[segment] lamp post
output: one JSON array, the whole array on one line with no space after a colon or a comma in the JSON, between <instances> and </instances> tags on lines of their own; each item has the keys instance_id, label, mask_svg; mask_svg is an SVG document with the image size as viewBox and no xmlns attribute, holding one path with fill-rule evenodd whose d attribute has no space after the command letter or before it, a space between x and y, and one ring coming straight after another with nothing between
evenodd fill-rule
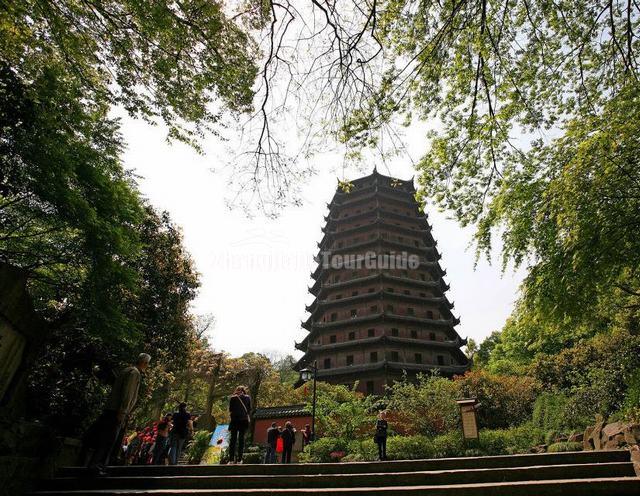
<instances>
[{"instance_id":1,"label":"lamp post","mask_svg":"<svg viewBox=\"0 0 640 496\"><path fill-rule=\"evenodd\" d=\"M300 370L300 380L306 383L313 378L312 409L312 418L311 437L311 441L315 441L315 423L316 401L316 393L317 371L317 363L318 362L314 361L311 369L307 368Z\"/></svg>"}]
</instances>

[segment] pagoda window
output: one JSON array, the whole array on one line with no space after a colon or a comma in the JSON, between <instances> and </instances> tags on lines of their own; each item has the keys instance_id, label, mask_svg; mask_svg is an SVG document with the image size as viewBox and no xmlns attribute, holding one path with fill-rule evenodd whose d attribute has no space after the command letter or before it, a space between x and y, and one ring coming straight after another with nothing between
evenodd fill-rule
<instances>
[{"instance_id":1,"label":"pagoda window","mask_svg":"<svg viewBox=\"0 0 640 496\"><path fill-rule=\"evenodd\" d=\"M437 364L440 365L444 365L444 356L440 355L437 355Z\"/></svg>"},{"instance_id":2,"label":"pagoda window","mask_svg":"<svg viewBox=\"0 0 640 496\"><path fill-rule=\"evenodd\" d=\"M426 279L426 277L424 273L420 273L420 279L423 281L427 280Z\"/></svg>"},{"instance_id":3,"label":"pagoda window","mask_svg":"<svg viewBox=\"0 0 640 496\"><path fill-rule=\"evenodd\" d=\"M388 234L386 233L381 233L381 238L386 240L387 238L388 240Z\"/></svg>"},{"instance_id":4,"label":"pagoda window","mask_svg":"<svg viewBox=\"0 0 640 496\"><path fill-rule=\"evenodd\" d=\"M343 246L343 242L341 241L336 244L337 248L342 248Z\"/></svg>"},{"instance_id":5,"label":"pagoda window","mask_svg":"<svg viewBox=\"0 0 640 496\"><path fill-rule=\"evenodd\" d=\"M429 311L431 310L427 311L427 318L429 319L433 319L434 317L433 311Z\"/></svg>"},{"instance_id":6,"label":"pagoda window","mask_svg":"<svg viewBox=\"0 0 640 496\"><path fill-rule=\"evenodd\" d=\"M335 300L339 300L342 299L342 294L338 294L335 296Z\"/></svg>"},{"instance_id":7,"label":"pagoda window","mask_svg":"<svg viewBox=\"0 0 640 496\"><path fill-rule=\"evenodd\" d=\"M324 361L324 369L330 369L331 367L331 359L329 358L325 358Z\"/></svg>"},{"instance_id":8,"label":"pagoda window","mask_svg":"<svg viewBox=\"0 0 640 496\"><path fill-rule=\"evenodd\" d=\"M404 240L403 236L398 236L397 238L399 242L403 242Z\"/></svg>"},{"instance_id":9,"label":"pagoda window","mask_svg":"<svg viewBox=\"0 0 640 496\"><path fill-rule=\"evenodd\" d=\"M351 295L353 297L358 296L358 291L353 291Z\"/></svg>"},{"instance_id":10,"label":"pagoda window","mask_svg":"<svg viewBox=\"0 0 640 496\"><path fill-rule=\"evenodd\" d=\"M358 214L362 213L361 212L361 210L359 209L355 212Z\"/></svg>"},{"instance_id":11,"label":"pagoda window","mask_svg":"<svg viewBox=\"0 0 640 496\"><path fill-rule=\"evenodd\" d=\"M349 332L348 337L349 340L355 340L355 332Z\"/></svg>"},{"instance_id":12,"label":"pagoda window","mask_svg":"<svg viewBox=\"0 0 640 496\"><path fill-rule=\"evenodd\" d=\"M375 288L371 287L372 288L368 288L368 293L373 293L375 292Z\"/></svg>"},{"instance_id":13,"label":"pagoda window","mask_svg":"<svg viewBox=\"0 0 640 496\"><path fill-rule=\"evenodd\" d=\"M410 307L408 307L407 310L407 314L412 316L415 315L415 312L414 308Z\"/></svg>"},{"instance_id":14,"label":"pagoda window","mask_svg":"<svg viewBox=\"0 0 640 496\"><path fill-rule=\"evenodd\" d=\"M332 344L337 342L337 336L335 335L331 335L330 338L330 343Z\"/></svg>"},{"instance_id":15,"label":"pagoda window","mask_svg":"<svg viewBox=\"0 0 640 496\"><path fill-rule=\"evenodd\" d=\"M394 291L394 288L393 287L389 287L388 289L387 287L387 291L391 293L395 292Z\"/></svg>"},{"instance_id":16,"label":"pagoda window","mask_svg":"<svg viewBox=\"0 0 640 496\"><path fill-rule=\"evenodd\" d=\"M399 355L398 351L391 351L390 356L392 358L390 358L392 362L398 362L399 360Z\"/></svg>"},{"instance_id":17,"label":"pagoda window","mask_svg":"<svg viewBox=\"0 0 640 496\"><path fill-rule=\"evenodd\" d=\"M407 270L403 270L403 272L402 272L405 277L408 277L408 272Z\"/></svg>"},{"instance_id":18,"label":"pagoda window","mask_svg":"<svg viewBox=\"0 0 640 496\"><path fill-rule=\"evenodd\" d=\"M353 318L357 317L358 311L357 313L357 309L353 309L350 311L350 315L352 319Z\"/></svg>"},{"instance_id":19,"label":"pagoda window","mask_svg":"<svg viewBox=\"0 0 640 496\"><path fill-rule=\"evenodd\" d=\"M374 305L370 307L370 311L373 315L374 314L378 313L378 306L376 305Z\"/></svg>"},{"instance_id":20,"label":"pagoda window","mask_svg":"<svg viewBox=\"0 0 640 496\"><path fill-rule=\"evenodd\" d=\"M404 294L406 295L410 295L411 294L410 290L404 290Z\"/></svg>"},{"instance_id":21,"label":"pagoda window","mask_svg":"<svg viewBox=\"0 0 640 496\"><path fill-rule=\"evenodd\" d=\"M415 353L415 363L418 364L422 364L422 354L420 353Z\"/></svg>"},{"instance_id":22,"label":"pagoda window","mask_svg":"<svg viewBox=\"0 0 640 496\"><path fill-rule=\"evenodd\" d=\"M368 332L368 337L375 337L375 329L368 329L367 334Z\"/></svg>"},{"instance_id":23,"label":"pagoda window","mask_svg":"<svg viewBox=\"0 0 640 496\"><path fill-rule=\"evenodd\" d=\"M421 296L419 297L426 298L426 293L422 292L419 294Z\"/></svg>"},{"instance_id":24,"label":"pagoda window","mask_svg":"<svg viewBox=\"0 0 640 496\"><path fill-rule=\"evenodd\" d=\"M399 330L396 328L392 328L391 331L391 335L396 337L399 336Z\"/></svg>"},{"instance_id":25,"label":"pagoda window","mask_svg":"<svg viewBox=\"0 0 640 496\"><path fill-rule=\"evenodd\" d=\"M418 335L417 337L417 330L411 330L410 333L412 339L417 339Z\"/></svg>"},{"instance_id":26,"label":"pagoda window","mask_svg":"<svg viewBox=\"0 0 640 496\"><path fill-rule=\"evenodd\" d=\"M334 278L334 282L337 283L340 281L340 275L335 275Z\"/></svg>"},{"instance_id":27,"label":"pagoda window","mask_svg":"<svg viewBox=\"0 0 640 496\"><path fill-rule=\"evenodd\" d=\"M419 247L420 243L419 245L419 241L415 240L417 241L414 241L414 245L417 247Z\"/></svg>"},{"instance_id":28,"label":"pagoda window","mask_svg":"<svg viewBox=\"0 0 640 496\"><path fill-rule=\"evenodd\" d=\"M373 363L377 362L378 360L378 355L377 351L372 351L374 352L370 352L370 362Z\"/></svg>"},{"instance_id":29,"label":"pagoda window","mask_svg":"<svg viewBox=\"0 0 640 496\"><path fill-rule=\"evenodd\" d=\"M330 316L330 321L333 322L337 320L337 313L332 313Z\"/></svg>"},{"instance_id":30,"label":"pagoda window","mask_svg":"<svg viewBox=\"0 0 640 496\"><path fill-rule=\"evenodd\" d=\"M375 233L373 233L369 235L369 239L374 239L376 237Z\"/></svg>"},{"instance_id":31,"label":"pagoda window","mask_svg":"<svg viewBox=\"0 0 640 496\"><path fill-rule=\"evenodd\" d=\"M391 304L387 305L386 310L388 312L393 312L394 310L394 309L393 305L389 305Z\"/></svg>"},{"instance_id":32,"label":"pagoda window","mask_svg":"<svg viewBox=\"0 0 640 496\"><path fill-rule=\"evenodd\" d=\"M374 382L372 381L367 381L366 384L366 393L370 395L374 394Z\"/></svg>"},{"instance_id":33,"label":"pagoda window","mask_svg":"<svg viewBox=\"0 0 640 496\"><path fill-rule=\"evenodd\" d=\"M346 365L349 366L353 365L354 361L354 359L353 355L347 355L346 358Z\"/></svg>"},{"instance_id":34,"label":"pagoda window","mask_svg":"<svg viewBox=\"0 0 640 496\"><path fill-rule=\"evenodd\" d=\"M432 332L430 332L429 337L430 340L432 341L436 341L436 333Z\"/></svg>"}]
</instances>

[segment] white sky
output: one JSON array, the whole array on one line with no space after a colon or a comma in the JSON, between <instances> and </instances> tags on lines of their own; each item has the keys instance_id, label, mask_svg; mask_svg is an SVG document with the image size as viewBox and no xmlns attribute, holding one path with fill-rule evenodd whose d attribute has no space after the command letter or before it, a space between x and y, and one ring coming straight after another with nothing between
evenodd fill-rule
<instances>
[{"instance_id":1,"label":"white sky","mask_svg":"<svg viewBox=\"0 0 640 496\"><path fill-rule=\"evenodd\" d=\"M223 147L212 136L203 144L207 155L201 156L185 145L166 143L164 129L125 117L122 130L128 149L124 156L125 167L140 175L139 185L142 192L156 208L167 210L175 223L183 228L185 246L191 254L201 275L201 291L193 306L196 313L213 313L217 320L212 336L215 348L227 351L235 356L249 351L301 355L294 348L294 340L301 341L307 332L300 328L300 320L306 320L305 305L313 299L306 289L312 284L310 273L316 266L311 259L318 251L316 243L321 240L326 206L334 194L337 174L342 176L341 158L329 154L316 156L311 163L319 171L303 188L304 206L285 208L278 219L267 219L258 212L250 219L242 210L229 210L224 201L230 198L225 172L218 170L229 160ZM494 330L501 328L512 309L523 271L502 273L498 259L491 266L481 259L474 271L475 253L470 245L471 233L433 208L427 208L442 258L441 265L447 272L446 281L450 284L449 299L455 302L454 314L462 318L457 330L461 336L481 340ZM378 164L380 172L408 180L414 174L408 158L397 158L386 166ZM415 159L421 155L425 142L421 128L413 127L408 130L407 144ZM364 174L352 171L346 178L353 179Z\"/></svg>"}]
</instances>

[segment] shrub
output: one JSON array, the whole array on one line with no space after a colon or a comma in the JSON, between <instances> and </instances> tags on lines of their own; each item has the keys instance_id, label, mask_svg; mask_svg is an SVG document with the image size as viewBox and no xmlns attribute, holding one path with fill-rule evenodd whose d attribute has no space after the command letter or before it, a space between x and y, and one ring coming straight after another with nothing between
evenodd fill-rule
<instances>
[{"instance_id":1,"label":"shrub","mask_svg":"<svg viewBox=\"0 0 640 496\"><path fill-rule=\"evenodd\" d=\"M200 464L209 465L215 465L220 463L221 453L219 449L210 445L205 451L200 461Z\"/></svg>"},{"instance_id":2,"label":"shrub","mask_svg":"<svg viewBox=\"0 0 640 496\"><path fill-rule=\"evenodd\" d=\"M306 463L326 463L335 461L330 454L342 451L347 454L348 447L348 443L346 440L337 438L325 437L316 440L305 447L304 451L299 454L299 461Z\"/></svg>"},{"instance_id":3,"label":"shrub","mask_svg":"<svg viewBox=\"0 0 640 496\"><path fill-rule=\"evenodd\" d=\"M433 458L433 447L431 439L425 436L417 435L415 436L397 436L389 437L387 441L387 457L392 460L413 459Z\"/></svg>"},{"instance_id":4,"label":"shrub","mask_svg":"<svg viewBox=\"0 0 640 496\"><path fill-rule=\"evenodd\" d=\"M388 419L390 426L395 432L406 435L436 435L456 428L459 421L459 408L455 401L459 394L458 388L455 382L437 375L424 375L420 374L415 384L405 378L402 382L396 382L388 389L389 395L388 408L389 412Z\"/></svg>"},{"instance_id":5,"label":"shrub","mask_svg":"<svg viewBox=\"0 0 640 496\"><path fill-rule=\"evenodd\" d=\"M190 464L199 464L209 445L212 433L204 430L195 432L193 439L189 443L187 447L188 459Z\"/></svg>"},{"instance_id":6,"label":"shrub","mask_svg":"<svg viewBox=\"0 0 640 496\"><path fill-rule=\"evenodd\" d=\"M530 377L525 376L505 375L493 374L484 370L468 371L465 375L456 377L455 382L459 389L459 397L477 398L481 404L478 410L478 421L481 428L494 429L503 429L519 425L531 418L534 403L541 388L540 382Z\"/></svg>"},{"instance_id":7,"label":"shrub","mask_svg":"<svg viewBox=\"0 0 640 496\"><path fill-rule=\"evenodd\" d=\"M578 442L557 442L559 443L554 443L548 446L548 452L552 453L557 452L562 452L583 451L583 444Z\"/></svg>"},{"instance_id":8,"label":"shrub","mask_svg":"<svg viewBox=\"0 0 640 496\"><path fill-rule=\"evenodd\" d=\"M562 431L566 429L570 429L570 422L567 418L567 411L569 403L569 398L562 394L545 392L539 395L535 402L533 409L533 414L532 419L535 426L546 431L554 430L555 431Z\"/></svg>"}]
</instances>

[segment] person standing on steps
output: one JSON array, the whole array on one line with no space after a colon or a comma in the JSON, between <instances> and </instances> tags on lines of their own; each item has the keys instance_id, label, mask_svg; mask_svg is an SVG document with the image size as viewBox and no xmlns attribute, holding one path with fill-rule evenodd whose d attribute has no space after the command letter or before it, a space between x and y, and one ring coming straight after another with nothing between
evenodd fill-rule
<instances>
[{"instance_id":1,"label":"person standing on steps","mask_svg":"<svg viewBox=\"0 0 640 496\"><path fill-rule=\"evenodd\" d=\"M285 423L285 427L281 434L283 444L282 463L291 463L291 457L293 445L295 444L295 434L296 432L291 422L288 421Z\"/></svg>"},{"instance_id":2,"label":"person standing on steps","mask_svg":"<svg viewBox=\"0 0 640 496\"><path fill-rule=\"evenodd\" d=\"M105 467L108 463L114 447L121 440L123 431L130 415L136 404L143 373L149 366L151 356L142 352L138 357L136 363L122 370L116 379L109 397L102 413L86 433L84 439L84 451L88 448L95 448L89 461L89 466L93 475L102 476L106 475Z\"/></svg>"},{"instance_id":3,"label":"person standing on steps","mask_svg":"<svg viewBox=\"0 0 640 496\"><path fill-rule=\"evenodd\" d=\"M271 464L276 463L276 454L277 442L280 435L276 422L273 422L267 430L267 449L265 455L264 464Z\"/></svg>"},{"instance_id":4,"label":"person standing on steps","mask_svg":"<svg viewBox=\"0 0 640 496\"><path fill-rule=\"evenodd\" d=\"M178 461L180 458L185 443L193 429L193 424L191 419L191 415L187 410L187 404L183 402L178 405L178 411L172 415L173 427L170 434L169 445L169 460L171 465L177 465Z\"/></svg>"},{"instance_id":5,"label":"person standing on steps","mask_svg":"<svg viewBox=\"0 0 640 496\"><path fill-rule=\"evenodd\" d=\"M230 424L229 425L230 436L229 449L229 464L242 463L243 452L244 448L244 439L245 433L249 426L250 422L251 400L243 386L237 386L229 401Z\"/></svg>"},{"instance_id":6,"label":"person standing on steps","mask_svg":"<svg viewBox=\"0 0 640 496\"><path fill-rule=\"evenodd\" d=\"M378 416L376 423L376 431L375 435L374 440L378 447L379 460L386 460L386 447L388 424L386 418L386 411L381 411Z\"/></svg>"}]
</instances>

